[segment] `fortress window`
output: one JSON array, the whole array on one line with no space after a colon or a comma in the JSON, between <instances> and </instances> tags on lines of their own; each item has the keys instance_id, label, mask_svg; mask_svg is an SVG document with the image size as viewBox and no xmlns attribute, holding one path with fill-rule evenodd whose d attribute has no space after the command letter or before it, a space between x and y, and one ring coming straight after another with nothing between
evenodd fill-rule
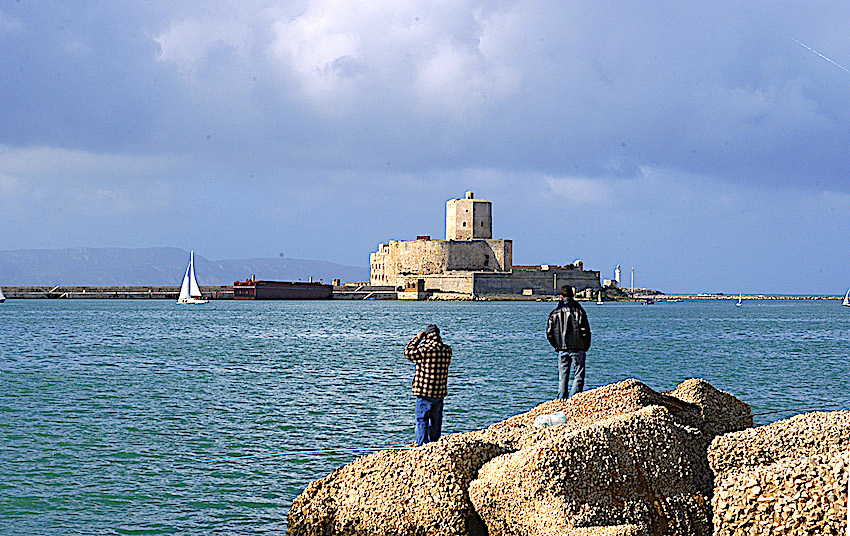
<instances>
[{"instance_id":1,"label":"fortress window","mask_svg":"<svg viewBox=\"0 0 850 536\"><path fill-rule=\"evenodd\" d=\"M463 222L462 226L465 227L466 227L466 223L468 222Z\"/></svg>"}]
</instances>

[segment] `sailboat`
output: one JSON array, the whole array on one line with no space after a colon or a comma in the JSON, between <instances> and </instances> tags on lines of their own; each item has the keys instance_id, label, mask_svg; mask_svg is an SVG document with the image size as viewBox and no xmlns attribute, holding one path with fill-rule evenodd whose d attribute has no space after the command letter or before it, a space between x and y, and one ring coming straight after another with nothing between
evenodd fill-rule
<instances>
[{"instance_id":1,"label":"sailboat","mask_svg":"<svg viewBox=\"0 0 850 536\"><path fill-rule=\"evenodd\" d=\"M190 252L190 260L185 273L182 283L179 296L177 302L179 304L203 304L209 301L203 298L196 279L194 265L194 252Z\"/></svg>"},{"instance_id":2,"label":"sailboat","mask_svg":"<svg viewBox=\"0 0 850 536\"><path fill-rule=\"evenodd\" d=\"M845 295L842 305L850 307L850 290L849 288L847 292ZM2 294L1 292L0 295Z\"/></svg>"},{"instance_id":3,"label":"sailboat","mask_svg":"<svg viewBox=\"0 0 850 536\"><path fill-rule=\"evenodd\" d=\"M602 293L603 292L599 291L596 304L602 305L603 304Z\"/></svg>"},{"instance_id":4,"label":"sailboat","mask_svg":"<svg viewBox=\"0 0 850 536\"><path fill-rule=\"evenodd\" d=\"M5 302L5 298L6 299L2 291L2 288L0 288L0 303L1 303Z\"/></svg>"},{"instance_id":5,"label":"sailboat","mask_svg":"<svg viewBox=\"0 0 850 536\"><path fill-rule=\"evenodd\" d=\"M736 304L738 307L742 306L742 296L743 295L739 294L738 300Z\"/></svg>"}]
</instances>

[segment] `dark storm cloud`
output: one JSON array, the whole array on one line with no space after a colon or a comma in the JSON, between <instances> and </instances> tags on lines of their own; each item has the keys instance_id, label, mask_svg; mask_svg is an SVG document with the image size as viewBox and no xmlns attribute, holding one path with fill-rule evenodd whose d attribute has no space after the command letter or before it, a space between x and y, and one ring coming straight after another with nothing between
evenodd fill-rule
<instances>
[{"instance_id":1,"label":"dark storm cloud","mask_svg":"<svg viewBox=\"0 0 850 536\"><path fill-rule=\"evenodd\" d=\"M272 3L214 4L206 8L150 2L118 6L108 2L82 4L19 2L4 9L2 68L10 74L1 107L3 143L14 146L43 145L150 153L178 150L208 158L208 146L233 148L226 160L250 161L249 148L266 153L268 160L310 167L369 168L391 161L402 168L487 167L602 177L633 177L641 166L662 167L740 180L842 187L846 179L850 75L795 43L790 36L850 62L850 45L832 35L837 20L848 20L847 8L827 5L819 13L802 5L715 3L705 7L686 3L542 3L480 2L375 4L370 10L350 2L311 2L281 10Z\"/></svg>"},{"instance_id":2,"label":"dark storm cloud","mask_svg":"<svg viewBox=\"0 0 850 536\"><path fill-rule=\"evenodd\" d=\"M145 33L143 14L112 3L62 3L23 1L1 7L3 17L14 22L14 26L0 34L4 52L0 57L0 65L6 74L4 96L0 103L2 142L13 146L44 145L66 147L83 147L98 151L111 151L139 145L140 141L150 137L151 126L159 113L160 104L176 89L173 78L155 60L156 46Z\"/></svg>"}]
</instances>

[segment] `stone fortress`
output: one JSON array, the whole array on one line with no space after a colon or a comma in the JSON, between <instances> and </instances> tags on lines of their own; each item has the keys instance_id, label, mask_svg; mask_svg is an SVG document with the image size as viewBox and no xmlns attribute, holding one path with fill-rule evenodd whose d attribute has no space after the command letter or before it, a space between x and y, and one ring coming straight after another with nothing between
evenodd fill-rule
<instances>
[{"instance_id":1,"label":"stone fortress","mask_svg":"<svg viewBox=\"0 0 850 536\"><path fill-rule=\"evenodd\" d=\"M379 245L378 251L370 255L370 284L374 286L393 286L400 290L399 298L421 299L436 293L468 295L556 295L563 284L572 285L578 293L584 291L586 295L595 295L601 288L599 271L584 270L581 260L565 265L514 266L512 262L512 240L492 238L492 202L475 198L472 192L466 192L465 199L450 199L446 205L446 240L437 240L423 235L414 240L394 240Z\"/></svg>"}]
</instances>

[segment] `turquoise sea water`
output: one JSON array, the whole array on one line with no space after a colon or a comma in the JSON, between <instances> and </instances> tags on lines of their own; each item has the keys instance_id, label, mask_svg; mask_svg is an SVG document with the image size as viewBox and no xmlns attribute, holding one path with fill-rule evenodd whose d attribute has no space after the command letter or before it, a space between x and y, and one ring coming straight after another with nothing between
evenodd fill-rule
<instances>
[{"instance_id":1,"label":"turquoise sea water","mask_svg":"<svg viewBox=\"0 0 850 536\"><path fill-rule=\"evenodd\" d=\"M527 410L557 394L557 365L543 331L552 302L214 302L201 306L178 306L169 301L8 300L0 310L0 534L284 534L289 506L307 484L357 456L350 453L293 455L210 463L222 457L302 450L403 445L412 441L412 365L402 357L403 346L427 323L437 323L454 351L443 433L475 430ZM848 409L850 399L850 311L835 301L753 301L737 308L731 300L674 303L585 305L594 334L587 364L587 388L635 377L657 390L671 389L685 379L698 376L752 404L758 425L813 409Z\"/></svg>"}]
</instances>

